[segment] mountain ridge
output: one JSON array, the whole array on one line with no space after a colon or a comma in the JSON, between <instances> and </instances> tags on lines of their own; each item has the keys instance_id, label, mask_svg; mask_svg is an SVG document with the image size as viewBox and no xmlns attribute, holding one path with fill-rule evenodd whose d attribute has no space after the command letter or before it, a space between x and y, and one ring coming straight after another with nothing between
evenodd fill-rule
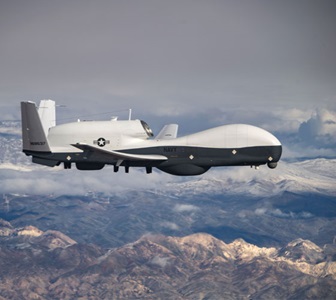
<instances>
[{"instance_id":1,"label":"mountain ridge","mask_svg":"<svg viewBox=\"0 0 336 300\"><path fill-rule=\"evenodd\" d=\"M0 256L2 260L0 274L2 279L0 296L10 299L22 298L49 299L82 299L87 298L116 299L193 299L200 297L204 299L219 299L272 298L276 297L287 298L297 296L313 300L317 295L332 299L336 294L336 261L325 261L319 262L310 261L308 254L297 261L287 252L298 244L306 244L316 251L323 253L323 249L312 243L301 239L290 243L282 249L259 247L250 244L241 239L236 240L228 244L204 232L182 237L176 237L160 235L145 235L135 242L105 251L98 246L79 244L60 232L43 232L32 226L18 229L12 228L12 234L1 236ZM52 243L48 236L62 240L63 243ZM12 258L3 262L10 252ZM4 222L2 228L9 228L8 224ZM301 249L305 254L306 246ZM18 231L26 234L17 235ZM324 291L320 288L322 284Z\"/></svg>"}]
</instances>

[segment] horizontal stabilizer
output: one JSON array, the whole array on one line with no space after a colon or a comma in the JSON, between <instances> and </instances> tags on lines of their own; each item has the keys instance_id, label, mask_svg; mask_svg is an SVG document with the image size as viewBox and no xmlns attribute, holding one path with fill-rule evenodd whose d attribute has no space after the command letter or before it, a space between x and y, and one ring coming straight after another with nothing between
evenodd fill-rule
<instances>
[{"instance_id":1,"label":"horizontal stabilizer","mask_svg":"<svg viewBox=\"0 0 336 300\"><path fill-rule=\"evenodd\" d=\"M90 151L98 153L109 154L112 159L119 160L136 160L157 161L162 161L167 160L167 157L162 155L148 154L150 155L140 154L133 154L125 153L117 151L109 150L100 148L93 146L89 146L91 145L76 143L78 144L72 144L72 147L73 146L80 149L84 151Z\"/></svg>"},{"instance_id":2,"label":"horizontal stabilizer","mask_svg":"<svg viewBox=\"0 0 336 300\"><path fill-rule=\"evenodd\" d=\"M156 137L156 139L173 139L177 137L178 128L178 124L169 124L164 126Z\"/></svg>"}]
</instances>

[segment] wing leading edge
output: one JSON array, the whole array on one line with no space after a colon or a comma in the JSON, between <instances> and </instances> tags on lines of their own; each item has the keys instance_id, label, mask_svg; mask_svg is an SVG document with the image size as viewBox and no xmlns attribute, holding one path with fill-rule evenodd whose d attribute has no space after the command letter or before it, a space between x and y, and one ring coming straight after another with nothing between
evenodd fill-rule
<instances>
[{"instance_id":1,"label":"wing leading edge","mask_svg":"<svg viewBox=\"0 0 336 300\"><path fill-rule=\"evenodd\" d=\"M76 144L72 144L72 147L73 146L84 151L87 151L108 155L113 159L118 160L136 160L155 161L163 161L169 159L165 156L161 155L150 154L146 155L142 154L132 154L116 151L104 149L85 144L78 143Z\"/></svg>"}]
</instances>

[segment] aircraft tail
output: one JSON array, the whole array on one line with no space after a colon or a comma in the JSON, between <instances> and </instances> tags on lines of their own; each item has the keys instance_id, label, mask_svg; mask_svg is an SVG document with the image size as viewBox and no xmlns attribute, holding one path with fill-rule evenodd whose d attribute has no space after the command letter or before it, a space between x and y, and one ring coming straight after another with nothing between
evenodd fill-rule
<instances>
[{"instance_id":1,"label":"aircraft tail","mask_svg":"<svg viewBox=\"0 0 336 300\"><path fill-rule=\"evenodd\" d=\"M42 123L40 116L44 114L40 114L37 110L35 103L29 101L27 102L21 102L22 131L23 152L51 152L48 142L47 138L47 134L45 130L47 128L49 129L46 121ZM50 118L50 114L49 116L43 119L46 120ZM51 106L51 103L47 104Z\"/></svg>"}]
</instances>

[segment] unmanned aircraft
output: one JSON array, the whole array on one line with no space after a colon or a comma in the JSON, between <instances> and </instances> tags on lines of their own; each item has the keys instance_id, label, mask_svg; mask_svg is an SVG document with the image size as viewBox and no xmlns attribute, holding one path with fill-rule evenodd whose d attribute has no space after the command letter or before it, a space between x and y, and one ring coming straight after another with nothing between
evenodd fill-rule
<instances>
[{"instance_id":1,"label":"unmanned aircraft","mask_svg":"<svg viewBox=\"0 0 336 300\"><path fill-rule=\"evenodd\" d=\"M199 175L208 171L211 167L226 166L245 166L258 167L266 164L272 169L276 167L282 152L282 145L276 137L267 131L258 127L242 124L233 124L220 126L177 138L178 124L165 125L156 137L146 122L139 120L119 120L115 118L108 121L79 121L60 125L56 125L56 119L55 102L51 100L42 100L37 108L34 102L21 102L23 151L25 155L32 156L32 162L52 167L63 164L65 169L70 169L73 164L80 170L100 170L106 165L112 165L116 173L122 166L127 174L130 167L142 167L146 169L146 173L151 173L154 167L169 174L182 176Z\"/></svg>"}]
</instances>

